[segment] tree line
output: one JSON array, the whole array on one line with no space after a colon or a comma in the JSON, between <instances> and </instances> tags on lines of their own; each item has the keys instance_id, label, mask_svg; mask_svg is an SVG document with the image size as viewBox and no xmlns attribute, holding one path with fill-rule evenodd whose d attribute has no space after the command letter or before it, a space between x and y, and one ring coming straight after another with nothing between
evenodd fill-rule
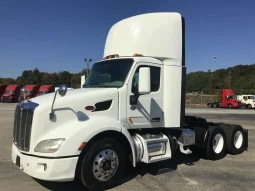
<instances>
[{"instance_id":1,"label":"tree line","mask_svg":"<svg viewBox=\"0 0 255 191\"><path fill-rule=\"evenodd\" d=\"M228 88L232 89L235 93L236 94L255 94L255 64L250 64L252 65L238 65L224 69L220 69L213 71L209 70L206 72L202 71L192 72L187 75L186 82L187 87L186 85L187 92L202 92L206 94L210 93L211 94L217 94L219 93L221 89Z\"/></svg>"},{"instance_id":2,"label":"tree line","mask_svg":"<svg viewBox=\"0 0 255 191\"><path fill-rule=\"evenodd\" d=\"M202 71L192 72L187 74L186 81L186 88L187 92L202 92L205 94L218 94L222 88L229 88L233 90L237 94L255 94L255 64L250 65L238 65L224 69L220 69L213 71ZM71 73L67 71L61 71L53 73L44 72L40 72L38 68L31 70L24 70L21 75L15 79L11 78L0 78L0 84L20 84L24 85L29 84L37 84L41 85L46 84L50 84L56 86L58 86L64 83L68 85L69 87L78 88L80 87L81 78L82 74L87 76L87 70L85 69L78 73Z\"/></svg>"},{"instance_id":3,"label":"tree line","mask_svg":"<svg viewBox=\"0 0 255 191\"><path fill-rule=\"evenodd\" d=\"M23 71L21 76L17 77L16 79L12 78L0 78L0 84L18 84L22 85L31 84L37 84L39 85L50 84L57 87L61 85L62 84L67 84L69 88L70 87L75 88L80 88L81 78L82 74L87 76L87 70L85 69L78 73L71 73L67 71L61 71L52 73L44 72L40 72L38 68L36 68L32 70L25 70Z\"/></svg>"}]
</instances>

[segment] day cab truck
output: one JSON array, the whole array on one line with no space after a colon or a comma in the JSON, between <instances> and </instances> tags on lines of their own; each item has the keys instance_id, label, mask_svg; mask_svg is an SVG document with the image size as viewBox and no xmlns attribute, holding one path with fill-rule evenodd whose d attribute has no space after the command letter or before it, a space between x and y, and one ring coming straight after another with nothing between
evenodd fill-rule
<instances>
[{"instance_id":1,"label":"day cab truck","mask_svg":"<svg viewBox=\"0 0 255 191\"><path fill-rule=\"evenodd\" d=\"M6 89L7 85L3 84L0 84L0 99L4 93Z\"/></svg>"},{"instance_id":2,"label":"day cab truck","mask_svg":"<svg viewBox=\"0 0 255 191\"><path fill-rule=\"evenodd\" d=\"M19 100L18 101L20 102L24 100L32 98L36 96L39 90L40 86L41 85L29 84L25 86L24 89L25 92L24 93L26 94L22 95L22 93L19 97Z\"/></svg>"},{"instance_id":3,"label":"day cab truck","mask_svg":"<svg viewBox=\"0 0 255 191\"><path fill-rule=\"evenodd\" d=\"M255 96L253 95L237 95L237 99L241 101L242 105L243 105L247 108L249 109L254 108L255 108Z\"/></svg>"},{"instance_id":4,"label":"day cab truck","mask_svg":"<svg viewBox=\"0 0 255 191\"><path fill-rule=\"evenodd\" d=\"M4 93L1 98L1 102L4 102L2 103L7 102L9 103L14 102L18 102L18 99L20 95L20 90L22 86L22 85L11 84L7 86Z\"/></svg>"},{"instance_id":5,"label":"day cab truck","mask_svg":"<svg viewBox=\"0 0 255 191\"><path fill-rule=\"evenodd\" d=\"M221 107L224 108L240 108L242 105L240 100L238 100L232 89L222 89L221 92Z\"/></svg>"},{"instance_id":6,"label":"day cab truck","mask_svg":"<svg viewBox=\"0 0 255 191\"><path fill-rule=\"evenodd\" d=\"M120 180L129 162L135 167L140 163L154 163L173 158L178 149L185 154L192 154L192 147L199 147L204 151L208 159L217 160L223 157L225 153L239 154L248 149L248 131L237 125L208 123L205 119L192 116L185 116L185 86L186 77L185 54L185 35L184 18L178 13L165 13L151 13L134 16L120 21L112 26L107 37L104 50L104 59L94 63L83 88L67 91L67 86L62 84L56 92L30 99L20 103L16 107L13 133L12 160L15 165L27 174L38 179L50 181L72 181L76 177L80 179L84 186L92 190L96 189L102 190L112 187Z\"/></svg>"},{"instance_id":7,"label":"day cab truck","mask_svg":"<svg viewBox=\"0 0 255 191\"><path fill-rule=\"evenodd\" d=\"M35 95L38 96L39 96L54 92L55 92L55 87L51 85L41 85L39 90L37 94Z\"/></svg>"}]
</instances>

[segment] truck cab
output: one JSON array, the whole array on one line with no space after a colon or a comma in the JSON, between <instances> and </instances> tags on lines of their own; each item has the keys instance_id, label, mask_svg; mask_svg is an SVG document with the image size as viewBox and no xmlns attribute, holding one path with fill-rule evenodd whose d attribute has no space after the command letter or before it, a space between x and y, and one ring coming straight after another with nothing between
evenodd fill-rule
<instances>
[{"instance_id":1,"label":"truck cab","mask_svg":"<svg viewBox=\"0 0 255 191\"><path fill-rule=\"evenodd\" d=\"M251 108L255 108L255 96L253 95L237 95L237 99L241 101L242 105L246 106L245 107L250 109Z\"/></svg>"},{"instance_id":2,"label":"truck cab","mask_svg":"<svg viewBox=\"0 0 255 191\"><path fill-rule=\"evenodd\" d=\"M22 86L23 85L10 84L12 85L8 85L4 93L1 98L1 102L17 102L20 95L20 90Z\"/></svg>"},{"instance_id":3,"label":"truck cab","mask_svg":"<svg viewBox=\"0 0 255 191\"><path fill-rule=\"evenodd\" d=\"M54 89L55 87L51 85L41 85L39 90L37 94L35 95L38 96L39 96L54 92L56 91Z\"/></svg>"},{"instance_id":4,"label":"truck cab","mask_svg":"<svg viewBox=\"0 0 255 191\"><path fill-rule=\"evenodd\" d=\"M205 119L185 116L185 104L186 82L184 18L178 13L149 13L128 18L118 22L111 27L106 40L103 58L94 64L82 88L74 89L69 91L67 85L63 84L54 93L36 97L18 104L15 111L15 118L13 131L12 160L17 167L30 176L49 181L72 181L77 176L85 186L92 190L105 190L112 186L121 179L129 162L135 167L140 163L153 163L172 158L179 147L180 153L191 154L190 146L196 146L204 148L208 159L217 160L224 156L225 152L241 153L246 149L247 133L240 126L236 127L227 126L228 134L223 130L225 126L209 125ZM234 143L226 146L226 139L231 143L235 140L239 140L238 144L235 149Z\"/></svg>"},{"instance_id":5,"label":"truck cab","mask_svg":"<svg viewBox=\"0 0 255 191\"><path fill-rule=\"evenodd\" d=\"M236 98L238 97L234 94L233 90L229 89L222 89L221 92L221 107L224 108L239 108L243 105L241 105L241 101Z\"/></svg>"},{"instance_id":6,"label":"truck cab","mask_svg":"<svg viewBox=\"0 0 255 191\"><path fill-rule=\"evenodd\" d=\"M25 95L20 94L19 99L18 101L20 102L24 100L32 98L36 96L40 87L39 85L29 84L24 87L24 92L23 94Z\"/></svg>"},{"instance_id":7,"label":"truck cab","mask_svg":"<svg viewBox=\"0 0 255 191\"><path fill-rule=\"evenodd\" d=\"M2 84L0 84L0 100L1 98L4 93L7 86L8 85Z\"/></svg>"}]
</instances>

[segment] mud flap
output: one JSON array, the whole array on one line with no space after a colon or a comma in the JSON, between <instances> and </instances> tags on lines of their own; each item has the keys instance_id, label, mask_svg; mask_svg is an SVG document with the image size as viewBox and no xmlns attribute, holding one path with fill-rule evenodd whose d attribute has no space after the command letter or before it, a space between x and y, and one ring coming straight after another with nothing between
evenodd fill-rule
<instances>
[{"instance_id":1,"label":"mud flap","mask_svg":"<svg viewBox=\"0 0 255 191\"><path fill-rule=\"evenodd\" d=\"M244 129L244 150L248 151L248 129Z\"/></svg>"}]
</instances>

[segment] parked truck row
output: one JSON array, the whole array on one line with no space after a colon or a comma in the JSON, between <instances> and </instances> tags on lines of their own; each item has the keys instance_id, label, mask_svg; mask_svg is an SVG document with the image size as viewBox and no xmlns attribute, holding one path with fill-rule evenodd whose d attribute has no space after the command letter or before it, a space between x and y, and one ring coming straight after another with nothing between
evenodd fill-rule
<instances>
[{"instance_id":1,"label":"parked truck row","mask_svg":"<svg viewBox=\"0 0 255 191\"><path fill-rule=\"evenodd\" d=\"M28 99L42 95L50 93L55 92L55 87L51 85L41 85L29 84L24 86L22 85L12 84L8 85L0 84L0 96L1 102L9 102L7 103L16 102L20 102L24 100L24 99ZM22 93L20 91L23 86L24 90L24 94L20 94Z\"/></svg>"},{"instance_id":2,"label":"parked truck row","mask_svg":"<svg viewBox=\"0 0 255 191\"><path fill-rule=\"evenodd\" d=\"M216 100L218 101L208 102L207 105L208 107L221 108L239 108L243 107L248 108L255 108L255 96L253 95L235 95L232 89L222 89L220 95L220 101Z\"/></svg>"}]
</instances>

